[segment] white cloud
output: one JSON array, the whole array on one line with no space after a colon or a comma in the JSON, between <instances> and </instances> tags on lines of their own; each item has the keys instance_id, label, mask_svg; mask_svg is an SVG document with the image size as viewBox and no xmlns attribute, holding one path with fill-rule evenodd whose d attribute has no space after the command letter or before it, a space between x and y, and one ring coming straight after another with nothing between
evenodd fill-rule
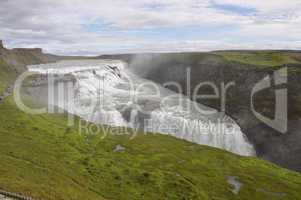
<instances>
[{"instance_id":1,"label":"white cloud","mask_svg":"<svg viewBox=\"0 0 301 200\"><path fill-rule=\"evenodd\" d=\"M258 11L263 12L280 11L294 9L294 10L300 8L301 4L301 2L298 0L215 0L215 2L222 4L227 4L239 6L244 7L251 7L258 10Z\"/></svg>"},{"instance_id":2,"label":"white cloud","mask_svg":"<svg viewBox=\"0 0 301 200\"><path fill-rule=\"evenodd\" d=\"M257 48L266 47L265 45L256 41L270 38L269 44L274 41L275 45L284 46L281 42L296 40L301 36L301 4L299 0L254 0L250 1L244 0L213 0L219 4L226 4L255 9L256 13L250 17L234 12L229 12L214 8L211 0L132 0L128 1L120 0L108 1L102 0L0 0L0 37L7 41L10 47L20 46L25 47L41 46L49 52L66 54L75 53L90 54L100 52L117 52L145 50L150 51L165 51L169 49L186 50L210 50L216 48L236 48L235 43L242 48L253 47ZM188 41L181 38L166 38L166 42L160 42L154 38L147 38L142 35L138 36L127 34L127 31L140 31L146 29L152 29L174 27L182 27L184 30L186 26L205 27L209 25L235 26L239 28L233 30L222 39L210 38L206 40L201 38ZM99 27L97 31L87 30L91 24L106 24ZM253 41L239 41L235 38L253 38ZM299 47L296 42L295 47L290 43L291 48Z\"/></svg>"}]
</instances>

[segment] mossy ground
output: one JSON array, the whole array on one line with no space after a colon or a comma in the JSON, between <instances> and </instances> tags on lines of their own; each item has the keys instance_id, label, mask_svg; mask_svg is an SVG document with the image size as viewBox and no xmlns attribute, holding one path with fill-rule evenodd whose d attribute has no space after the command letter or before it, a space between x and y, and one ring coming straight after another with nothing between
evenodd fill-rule
<instances>
[{"instance_id":1,"label":"mossy ground","mask_svg":"<svg viewBox=\"0 0 301 200\"><path fill-rule=\"evenodd\" d=\"M202 200L211 199L219 200L252 199L301 199L301 175L258 159L241 157L225 151L209 147L194 144L159 134L138 134L132 141L128 135L109 134L104 140L102 130L99 135L91 135L86 132L79 133L78 125L67 127L67 119L65 115L28 115L17 109L11 97L0 104L0 161L1 165L0 172L0 187L7 190L42 199L93 199L125 199L136 200L145 199L198 199ZM227 183L227 176L237 176L244 185L238 195L232 193L232 186ZM125 147L124 151L114 152L116 145ZM112 127L110 133L118 133ZM80 119L76 119L77 125Z\"/></svg>"}]
</instances>

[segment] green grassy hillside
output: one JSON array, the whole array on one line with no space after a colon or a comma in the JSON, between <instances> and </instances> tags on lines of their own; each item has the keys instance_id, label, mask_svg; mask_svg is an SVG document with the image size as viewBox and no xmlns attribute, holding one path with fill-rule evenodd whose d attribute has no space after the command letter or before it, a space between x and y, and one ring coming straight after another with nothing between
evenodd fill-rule
<instances>
[{"instance_id":1,"label":"green grassy hillside","mask_svg":"<svg viewBox=\"0 0 301 200\"><path fill-rule=\"evenodd\" d=\"M301 200L301 174L284 169L259 159L241 157L222 150L194 144L171 137L158 134L140 134L131 141L128 135L119 135L117 129L109 128L110 134L103 140L104 129L97 135L91 135L87 133L79 134L79 126L67 127L66 115L28 115L17 109L11 96L0 103L0 189L19 193L39 199L50 199L119 200L152 199L181 200L195 199L206 200L217 200L256 199L260 200L273 199ZM15 71L14 67L8 67L7 63L0 60L0 94L14 78ZM233 185L228 183L228 177L236 177L243 186L237 195L233 193ZM185 55L180 59L188 62L198 63L200 54ZM216 60L218 56L209 56L205 61ZM118 145L126 148L122 151L114 151ZM32 58L27 58L25 64L31 62ZM171 59L167 59L165 63L169 63ZM216 62L220 62L219 58Z\"/></svg>"},{"instance_id":2,"label":"green grassy hillside","mask_svg":"<svg viewBox=\"0 0 301 200\"><path fill-rule=\"evenodd\" d=\"M226 60L231 61L239 62L241 63L255 65L259 67L279 66L285 64L291 64L300 63L300 60L298 60L297 54L290 53L286 52L272 51L220 51L215 54L222 55Z\"/></svg>"},{"instance_id":3,"label":"green grassy hillside","mask_svg":"<svg viewBox=\"0 0 301 200\"><path fill-rule=\"evenodd\" d=\"M10 97L0 104L0 161L1 165L0 172L0 187L5 190L17 192L30 196L43 199L83 199L87 200L106 199L126 200L155 199L198 199L202 200L211 199L219 200L254 199L262 200L271 199L301 199L301 175L278 167L267 162L254 158L245 158L220 150L187 142L170 137L157 134L140 134L131 141L128 136L111 135L104 139L99 135L79 134L77 126L71 127L66 127L66 118L62 115L48 115L30 116L18 110ZM226 180L231 176L236 176L243 185L237 196L232 191L233 187ZM126 150L117 152L113 150L119 145L123 146ZM110 133L117 133L113 128Z\"/></svg>"},{"instance_id":4,"label":"green grassy hillside","mask_svg":"<svg viewBox=\"0 0 301 200\"><path fill-rule=\"evenodd\" d=\"M0 96L1 96L11 82L16 76L16 75L15 71L12 70L5 61L0 58Z\"/></svg>"}]
</instances>

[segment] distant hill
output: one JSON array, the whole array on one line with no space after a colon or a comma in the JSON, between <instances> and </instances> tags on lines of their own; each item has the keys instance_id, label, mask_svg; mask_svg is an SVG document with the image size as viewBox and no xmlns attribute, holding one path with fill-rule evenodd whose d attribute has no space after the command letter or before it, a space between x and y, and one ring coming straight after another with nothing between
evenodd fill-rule
<instances>
[{"instance_id":1,"label":"distant hill","mask_svg":"<svg viewBox=\"0 0 301 200\"><path fill-rule=\"evenodd\" d=\"M74 56L60 56L49 54L43 53L43 50L39 48L22 48L8 49L3 45L3 41L0 39L0 96L8 86L16 77L17 75L26 70L26 66L29 65L39 64L60 61L58 60L77 59L89 59L88 57Z\"/></svg>"},{"instance_id":2,"label":"distant hill","mask_svg":"<svg viewBox=\"0 0 301 200\"><path fill-rule=\"evenodd\" d=\"M219 55L222 55L226 60L231 61L238 62L246 64L250 64L263 67L273 66L277 66L287 64L300 64L301 62L301 51L287 51L281 50L275 51L268 50L264 51L221 51L213 52Z\"/></svg>"},{"instance_id":3,"label":"distant hill","mask_svg":"<svg viewBox=\"0 0 301 200\"><path fill-rule=\"evenodd\" d=\"M35 64L45 63L49 62L53 62L59 59L59 57L57 56L52 55L48 54L44 54L41 49L37 48L33 49L25 49L21 48L15 49L9 49L5 48L2 41L0 39L0 96L8 86L15 78L17 75L26 70L26 65Z\"/></svg>"}]
</instances>

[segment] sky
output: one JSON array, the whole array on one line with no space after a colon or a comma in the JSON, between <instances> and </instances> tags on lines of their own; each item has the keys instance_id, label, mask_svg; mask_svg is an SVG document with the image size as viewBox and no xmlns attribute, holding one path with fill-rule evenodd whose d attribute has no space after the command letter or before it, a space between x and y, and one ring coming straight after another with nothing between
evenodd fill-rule
<instances>
[{"instance_id":1,"label":"sky","mask_svg":"<svg viewBox=\"0 0 301 200\"><path fill-rule=\"evenodd\" d=\"M295 0L59 0L0 0L0 39L4 40L4 44L9 48L21 47L28 48L38 47L43 48L44 52L63 55L91 55L146 52L178 52L205 51L229 49L301 49L301 0Z\"/></svg>"}]
</instances>

